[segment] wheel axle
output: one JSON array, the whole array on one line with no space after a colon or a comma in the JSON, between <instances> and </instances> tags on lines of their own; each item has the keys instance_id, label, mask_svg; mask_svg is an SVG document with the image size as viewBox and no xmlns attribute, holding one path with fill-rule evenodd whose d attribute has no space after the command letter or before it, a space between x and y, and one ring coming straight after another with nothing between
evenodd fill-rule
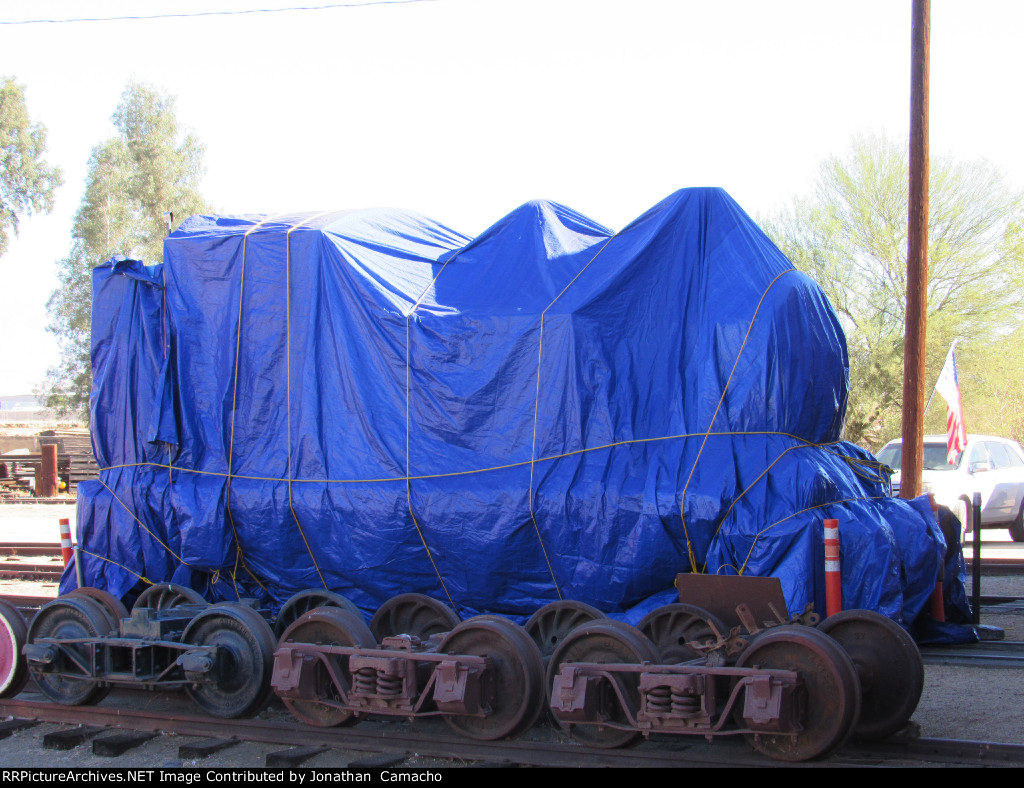
<instances>
[{"instance_id":1,"label":"wheel axle","mask_svg":"<svg viewBox=\"0 0 1024 788\"><path fill-rule=\"evenodd\" d=\"M297 719L317 727L348 724L368 715L437 716L466 737L485 740L517 736L531 726L546 706L555 721L586 746L620 747L649 734L744 735L753 748L777 760L800 761L829 757L851 736L881 739L904 727L915 709L923 686L923 668L916 645L897 624L871 611L843 611L814 627L793 622L728 630L716 615L682 602L649 613L637 628L608 618L579 602L557 602L543 607L524 629L497 615L483 615L463 621L446 605L415 593L386 602L372 619L378 638L351 602L331 592L301 592L290 599L276 623L284 628L278 640L252 600L209 605L192 590L166 584L150 588L128 614L119 600L97 589L81 589L43 606L27 630L17 610L0 602L0 698L18 692L30 674L46 697L65 705L96 702L114 685L184 690L201 709L224 719L258 712L272 689Z\"/></svg>"}]
</instances>

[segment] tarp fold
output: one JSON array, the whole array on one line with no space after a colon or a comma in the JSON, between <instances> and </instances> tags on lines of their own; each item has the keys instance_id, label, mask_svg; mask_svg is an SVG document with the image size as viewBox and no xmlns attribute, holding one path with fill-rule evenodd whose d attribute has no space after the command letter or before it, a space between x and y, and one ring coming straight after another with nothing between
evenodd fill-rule
<instances>
[{"instance_id":1,"label":"tarp fold","mask_svg":"<svg viewBox=\"0 0 1024 788\"><path fill-rule=\"evenodd\" d=\"M840 520L844 605L874 609L908 625L925 609L946 549L930 513L889 496L887 480L870 454L840 439L850 382L844 333L821 288L794 267L724 191L710 188L677 191L616 234L557 203L529 202L473 240L419 215L390 209L274 216L193 216L166 240L163 265L116 259L94 271L92 420L101 481L79 487L79 522L87 581L123 596L144 580L188 582L213 598L257 595L273 607L300 589L329 587L370 611L397 593L423 592L450 604L464 616L485 611L523 618L554 598L576 599L626 619L669 593L678 571L778 575L792 613L811 603L824 611L823 519Z\"/></svg>"}]
</instances>

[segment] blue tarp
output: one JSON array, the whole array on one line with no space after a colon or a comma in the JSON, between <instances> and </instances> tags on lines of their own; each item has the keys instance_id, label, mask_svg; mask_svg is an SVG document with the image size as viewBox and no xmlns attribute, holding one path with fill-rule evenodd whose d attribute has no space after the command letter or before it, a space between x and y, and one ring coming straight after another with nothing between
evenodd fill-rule
<instances>
[{"instance_id":1,"label":"blue tarp","mask_svg":"<svg viewBox=\"0 0 1024 788\"><path fill-rule=\"evenodd\" d=\"M473 240L412 212L377 210L272 216L195 216L167 238L162 266L117 258L94 271L92 427L101 481L80 484L78 522L86 582L124 596L142 579L192 584L212 599L257 596L274 606L302 588L332 588L369 612L399 592L420 592L448 602L464 616L484 611L523 618L554 598L576 599L625 618L671 595L678 571L779 576L791 612L825 608L823 518L840 521L844 606L871 608L909 625L926 606L945 553L943 537L926 506L889 498L887 480L869 453L840 439L849 387L846 338L821 288L794 267L723 190L703 187L674 193L617 234L553 202L526 203Z\"/></svg>"}]
</instances>

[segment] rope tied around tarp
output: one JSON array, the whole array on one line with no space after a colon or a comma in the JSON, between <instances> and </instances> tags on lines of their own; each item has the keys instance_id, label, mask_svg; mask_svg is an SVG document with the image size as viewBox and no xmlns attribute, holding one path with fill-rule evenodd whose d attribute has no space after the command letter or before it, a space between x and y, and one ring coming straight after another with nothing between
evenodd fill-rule
<instances>
[{"instance_id":1,"label":"rope tied around tarp","mask_svg":"<svg viewBox=\"0 0 1024 788\"><path fill-rule=\"evenodd\" d=\"M237 597L242 598L237 583L238 570L241 565L265 592L265 587L258 577L247 567L231 508L231 485L233 477L233 451L237 403L238 381L244 295L246 260L248 241L250 235L263 225L284 214L276 214L264 218L246 231L242 241L242 258L240 276L238 314L236 332L235 355L230 432L228 448L228 465L225 504L226 516L232 531L235 548L235 560L231 574L232 583Z\"/></svg>"},{"instance_id":2,"label":"rope tied around tarp","mask_svg":"<svg viewBox=\"0 0 1024 788\"><path fill-rule=\"evenodd\" d=\"M293 479L291 419L291 402L292 398L291 381L291 233L311 220L336 212L330 211L310 216L290 228L286 233L285 297L286 305L286 331L287 423L287 477L289 510L322 585L325 590L330 590L328 586L294 508L292 487Z\"/></svg>"},{"instance_id":3,"label":"rope tied around tarp","mask_svg":"<svg viewBox=\"0 0 1024 788\"><path fill-rule=\"evenodd\" d=\"M412 481L475 474L530 465L529 513L553 586L560 600L563 596L536 516L535 505L535 470L538 463L633 444L700 437L701 444L684 485L679 509L691 571L706 571L707 564L698 570L693 543L688 530L685 513L687 492L708 441L712 438L745 435L784 435L801 443L785 449L747 486L732 501L715 528L716 536L737 504L789 452L799 448L824 448L835 443L815 444L797 436L772 431L714 432L712 428L723 405L761 309L771 289L785 274L795 272L795 267L782 271L766 287L757 304L707 429L701 433L632 439L541 457L537 453L545 319L550 309L601 255L616 236L610 236L541 313L532 447L530 460L497 466L436 474L412 474L410 450L411 416L411 321L424 298L447 268L458 256L458 252L447 259L406 316L406 475L373 479L295 479L292 456L291 307L291 233L318 218L335 212L322 212L308 217L290 227L285 236L286 363L288 421L287 428L287 479L289 510L323 587L328 586L294 507L293 485L301 483L339 484L404 482L410 518L446 597L456 607L415 513L412 500ZM230 431L227 474L176 467L168 453L168 463L131 463L102 469L149 466L166 467L173 484L173 471L227 477L226 514L235 542L235 561L230 578L239 597L238 572L242 568L266 591L265 586L246 564L231 506L231 484L234 479L282 481L278 478L234 474L233 453L237 409L241 338L243 318L248 236L283 213L262 219L243 235ZM849 464L858 476L875 481L880 479L878 463L837 455ZM779 523L810 509L805 509L762 529L759 536ZM738 571L742 573L751 558L749 554ZM211 582L216 583L220 578L219 568ZM874 476L868 476L867 468L874 468Z\"/></svg>"}]
</instances>

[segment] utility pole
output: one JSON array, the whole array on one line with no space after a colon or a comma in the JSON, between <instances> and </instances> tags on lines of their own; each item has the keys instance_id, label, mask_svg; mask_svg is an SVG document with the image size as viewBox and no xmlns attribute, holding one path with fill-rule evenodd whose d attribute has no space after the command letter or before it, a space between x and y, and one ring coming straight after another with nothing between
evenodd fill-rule
<instances>
[{"instance_id":1,"label":"utility pole","mask_svg":"<svg viewBox=\"0 0 1024 788\"><path fill-rule=\"evenodd\" d=\"M923 416L925 377L928 270L927 266L929 167L928 141L930 28L930 0L913 0L912 17L911 90L908 245L902 431L901 497L908 499L920 496L923 459Z\"/></svg>"}]
</instances>

